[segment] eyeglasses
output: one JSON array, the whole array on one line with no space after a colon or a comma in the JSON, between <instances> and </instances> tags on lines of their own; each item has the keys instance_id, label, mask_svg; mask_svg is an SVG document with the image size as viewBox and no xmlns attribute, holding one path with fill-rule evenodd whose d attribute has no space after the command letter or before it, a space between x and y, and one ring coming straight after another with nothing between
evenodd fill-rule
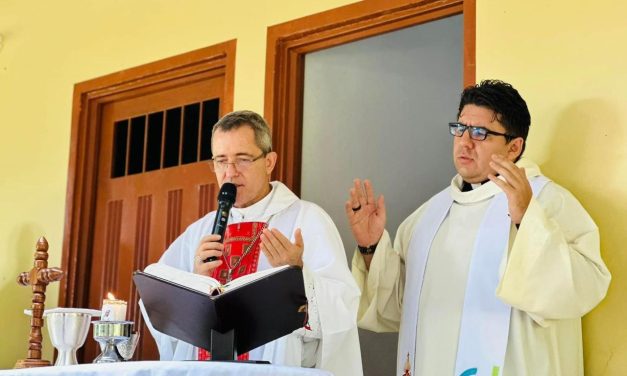
<instances>
[{"instance_id":1,"label":"eyeglasses","mask_svg":"<svg viewBox=\"0 0 627 376\"><path fill-rule=\"evenodd\" d=\"M507 142L511 141L513 139L517 137L512 135L497 132L489 130L484 127L470 126L457 122L450 122L449 125L449 130L451 135L458 137L462 137L464 133L468 128L469 134L471 139L479 141L482 141L486 139L488 135L502 136L506 138Z\"/></svg>"},{"instance_id":2,"label":"eyeglasses","mask_svg":"<svg viewBox=\"0 0 627 376\"><path fill-rule=\"evenodd\" d=\"M225 158L217 158L219 159L212 158L212 162L210 166L213 172L223 172L227 170L230 165L240 172L246 171L254 162L266 156L266 153L262 152L259 156L253 158L251 157L240 157L236 158L234 162L230 162Z\"/></svg>"}]
</instances>

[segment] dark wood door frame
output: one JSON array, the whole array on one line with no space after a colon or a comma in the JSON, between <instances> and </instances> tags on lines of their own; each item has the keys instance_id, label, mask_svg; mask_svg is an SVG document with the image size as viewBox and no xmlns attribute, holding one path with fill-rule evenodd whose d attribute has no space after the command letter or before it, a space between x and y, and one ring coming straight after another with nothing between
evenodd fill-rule
<instances>
[{"instance_id":1,"label":"dark wood door frame","mask_svg":"<svg viewBox=\"0 0 627 376\"><path fill-rule=\"evenodd\" d=\"M304 58L306 54L342 44L458 14L463 14L464 24L464 59L463 86L475 83L475 0L425 0L421 1L393 0L370 0L348 5L274 26L268 28L267 45L264 116L272 126L275 149L280 156L273 176L289 186L295 193L300 194L303 95L304 75Z\"/></svg>"},{"instance_id":2,"label":"dark wood door frame","mask_svg":"<svg viewBox=\"0 0 627 376\"><path fill-rule=\"evenodd\" d=\"M87 307L88 301L90 270L94 228L97 185L100 131L98 127L102 106L109 102L175 85L180 82L224 75L225 85L221 106L222 113L233 111L233 96L236 40L226 42L190 52L80 83L75 85L73 99L70 154L66 201L66 211L62 259L62 266L68 275L61 282L59 306L72 307Z\"/></svg>"}]
</instances>

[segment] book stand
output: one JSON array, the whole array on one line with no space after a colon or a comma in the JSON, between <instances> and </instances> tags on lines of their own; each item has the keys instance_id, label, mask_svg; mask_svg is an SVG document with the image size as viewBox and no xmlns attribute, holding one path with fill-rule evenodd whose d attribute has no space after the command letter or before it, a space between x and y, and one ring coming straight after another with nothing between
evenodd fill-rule
<instances>
[{"instance_id":1,"label":"book stand","mask_svg":"<svg viewBox=\"0 0 627 376\"><path fill-rule=\"evenodd\" d=\"M212 360L221 361L231 361L236 360L235 343L235 331L233 328L225 333L221 333L214 329L211 329L211 348L210 348Z\"/></svg>"}]
</instances>

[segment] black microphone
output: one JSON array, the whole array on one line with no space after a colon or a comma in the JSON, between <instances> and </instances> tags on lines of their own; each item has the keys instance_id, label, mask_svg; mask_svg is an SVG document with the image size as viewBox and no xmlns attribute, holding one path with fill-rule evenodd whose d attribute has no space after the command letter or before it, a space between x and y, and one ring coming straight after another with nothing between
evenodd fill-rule
<instances>
[{"instance_id":1,"label":"black microphone","mask_svg":"<svg viewBox=\"0 0 627 376\"><path fill-rule=\"evenodd\" d=\"M220 242L223 242L228 220L230 210L235 203L237 190L235 184L227 182L223 184L218 194L218 208L215 217L215 219L211 234L217 234L221 236ZM216 261L218 258L215 256L211 256L203 261L206 262Z\"/></svg>"}]
</instances>

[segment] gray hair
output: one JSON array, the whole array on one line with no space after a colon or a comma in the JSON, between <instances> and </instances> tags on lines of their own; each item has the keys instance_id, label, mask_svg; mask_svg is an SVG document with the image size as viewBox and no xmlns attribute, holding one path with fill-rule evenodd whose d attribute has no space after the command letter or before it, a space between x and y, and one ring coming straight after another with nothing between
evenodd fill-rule
<instances>
[{"instance_id":1,"label":"gray hair","mask_svg":"<svg viewBox=\"0 0 627 376\"><path fill-rule=\"evenodd\" d=\"M261 149L264 154L270 153L272 150L272 143L271 132L266 122L262 116L252 111L244 110L242 111L236 111L225 115L213 126L212 133L212 138L217 130L224 132L237 129L243 126L248 126L252 128L254 132L256 145Z\"/></svg>"}]
</instances>

